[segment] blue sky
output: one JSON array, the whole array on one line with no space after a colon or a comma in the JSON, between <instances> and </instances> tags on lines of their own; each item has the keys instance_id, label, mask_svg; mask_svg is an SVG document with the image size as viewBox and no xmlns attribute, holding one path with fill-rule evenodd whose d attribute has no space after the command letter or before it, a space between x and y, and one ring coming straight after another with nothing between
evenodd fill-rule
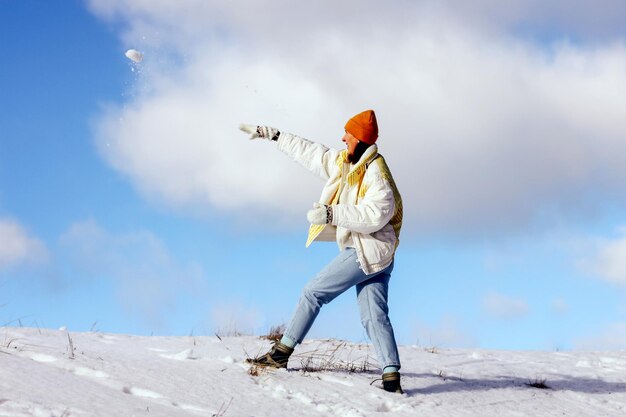
<instances>
[{"instance_id":1,"label":"blue sky","mask_svg":"<svg viewBox=\"0 0 626 417\"><path fill-rule=\"evenodd\" d=\"M323 185L266 143L250 141L236 129L239 122L269 124L338 148L346 119L366 108L376 109L381 130L380 149L390 164L406 203L406 217L390 290L391 315L400 344L517 349L626 349L626 157L625 124L622 115L626 82L626 51L622 23L626 7L611 1L599 2L589 11L583 3L514 1L515 8L481 0L458 8L450 2L363 2L355 13L355 2L322 2L298 8L283 1L245 4L192 1L0 1L0 312L0 324L144 334L208 334L233 331L260 333L289 319L303 285L338 251L334 244L317 244L305 250L306 212ZM310 336L365 340L352 290L324 308ZM143 63L133 65L123 54L130 47L146 53Z\"/></svg>"}]
</instances>

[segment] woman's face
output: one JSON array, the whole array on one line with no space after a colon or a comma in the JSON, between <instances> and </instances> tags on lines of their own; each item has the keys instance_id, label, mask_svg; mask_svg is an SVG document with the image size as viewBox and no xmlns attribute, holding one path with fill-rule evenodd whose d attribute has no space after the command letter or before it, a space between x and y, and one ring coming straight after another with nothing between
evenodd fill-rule
<instances>
[{"instance_id":1,"label":"woman's face","mask_svg":"<svg viewBox=\"0 0 626 417\"><path fill-rule=\"evenodd\" d=\"M349 158L354 156L354 154L355 150L359 142L354 136L347 132L346 131L344 137L343 135L342 141L346 144Z\"/></svg>"}]
</instances>

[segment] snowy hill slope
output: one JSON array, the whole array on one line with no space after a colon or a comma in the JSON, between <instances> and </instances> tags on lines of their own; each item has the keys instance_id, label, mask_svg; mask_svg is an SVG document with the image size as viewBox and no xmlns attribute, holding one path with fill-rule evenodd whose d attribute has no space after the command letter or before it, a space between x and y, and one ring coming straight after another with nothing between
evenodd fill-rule
<instances>
[{"instance_id":1,"label":"snowy hill slope","mask_svg":"<svg viewBox=\"0 0 626 417\"><path fill-rule=\"evenodd\" d=\"M374 361L368 346L331 340L313 340L299 347L288 371L263 371L251 376L245 358L265 351L271 342L255 337L144 337L95 333L69 333L64 331L23 328L0 328L0 416L304 416L499 416L626 416L626 353L560 353L465 350L429 350L414 346L400 346L405 395L387 393L369 383L380 375L367 361ZM341 369L317 371L311 368L323 366L324 360ZM527 384L544 381L548 389L533 388Z\"/></svg>"}]
</instances>

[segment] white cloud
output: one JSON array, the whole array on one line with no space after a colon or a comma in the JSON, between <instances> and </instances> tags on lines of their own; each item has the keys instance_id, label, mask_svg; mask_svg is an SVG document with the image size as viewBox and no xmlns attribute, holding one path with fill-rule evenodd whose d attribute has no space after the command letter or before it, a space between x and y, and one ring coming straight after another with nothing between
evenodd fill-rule
<instances>
[{"instance_id":1,"label":"white cloud","mask_svg":"<svg viewBox=\"0 0 626 417\"><path fill-rule=\"evenodd\" d=\"M626 323L615 323L602 328L597 334L576 340L574 343L574 347L579 350L597 351L600 350L622 350L626 349Z\"/></svg>"},{"instance_id":2,"label":"white cloud","mask_svg":"<svg viewBox=\"0 0 626 417\"><path fill-rule=\"evenodd\" d=\"M470 21L477 25L522 32L523 30L534 31L540 35L549 35L556 36L565 34L578 38L590 37L594 39L601 39L612 36L623 35L623 26L621 22L626 11L626 4L620 0L600 0L592 2L585 0L512 0L505 2L494 0L472 0L461 2L453 0L443 0L436 2L424 0L417 2L438 8L442 12L461 21Z\"/></svg>"},{"instance_id":3,"label":"white cloud","mask_svg":"<svg viewBox=\"0 0 626 417\"><path fill-rule=\"evenodd\" d=\"M483 300L483 307L487 313L499 319L509 320L512 319L519 319L525 317L529 312L529 308L527 302L524 300L496 293L488 293Z\"/></svg>"},{"instance_id":4,"label":"white cloud","mask_svg":"<svg viewBox=\"0 0 626 417\"><path fill-rule=\"evenodd\" d=\"M0 269L15 266L21 264L45 261L49 256L45 244L37 238L30 235L21 224L14 220L5 218L0 220Z\"/></svg>"},{"instance_id":5,"label":"white cloud","mask_svg":"<svg viewBox=\"0 0 626 417\"><path fill-rule=\"evenodd\" d=\"M277 152L271 143L250 142L235 128L239 122L268 124L338 147L345 120L363 108L374 107L379 115L381 152L387 157L404 197L408 229L439 233L520 231L548 216L581 214L600 209L609 202L625 205L621 191L626 184L626 124L620 110L626 107L626 67L626 49L620 37L606 37L591 43L539 43L515 35L515 30L559 15L565 28L582 37L601 28L585 24L590 12L610 23L622 5L608 0L604 11L590 10L581 2L567 8L564 2L516 2L504 4L485 1L471 2L471 10L448 1L433 9L428 2L317 2L297 5L281 0L246 4L232 3L91 0L91 9L101 17L125 22L124 43L147 52L136 91L125 105L105 111L96 126L99 148L105 159L150 197L189 211L223 210L245 218L278 218L289 224L302 224L304 211L316 197L321 184Z\"/></svg>"},{"instance_id":6,"label":"white cloud","mask_svg":"<svg viewBox=\"0 0 626 417\"><path fill-rule=\"evenodd\" d=\"M133 317L137 317L154 326L164 326L167 314L174 311L177 307L178 298L184 294L199 294L203 289L204 273L198 265L180 263L170 254L163 242L150 232L144 231L119 234L110 233L92 220L73 224L61 238L61 243L64 253L68 258L67 268L76 280L109 280L114 283L120 303Z\"/></svg>"},{"instance_id":7,"label":"white cloud","mask_svg":"<svg viewBox=\"0 0 626 417\"><path fill-rule=\"evenodd\" d=\"M585 246L588 252L578 263L582 270L596 277L615 284L626 286L626 228L621 229L621 236L613 239L590 239Z\"/></svg>"},{"instance_id":8,"label":"white cloud","mask_svg":"<svg viewBox=\"0 0 626 417\"><path fill-rule=\"evenodd\" d=\"M468 348L477 346L475 338L462 329L458 319L451 316L445 316L440 319L439 324L431 325L421 321L415 321L413 325L413 334L411 337L418 345L426 347Z\"/></svg>"},{"instance_id":9,"label":"white cloud","mask_svg":"<svg viewBox=\"0 0 626 417\"><path fill-rule=\"evenodd\" d=\"M259 331L265 320L263 315L256 309L247 303L239 301L231 301L217 304L212 307L210 311L210 321L213 327L213 331L218 334L228 336L243 334L255 334Z\"/></svg>"},{"instance_id":10,"label":"white cloud","mask_svg":"<svg viewBox=\"0 0 626 417\"><path fill-rule=\"evenodd\" d=\"M552 311L556 314L561 315L565 315L569 310L569 305L566 300L565 300L561 298L557 298L557 299L552 300L551 307Z\"/></svg>"}]
</instances>

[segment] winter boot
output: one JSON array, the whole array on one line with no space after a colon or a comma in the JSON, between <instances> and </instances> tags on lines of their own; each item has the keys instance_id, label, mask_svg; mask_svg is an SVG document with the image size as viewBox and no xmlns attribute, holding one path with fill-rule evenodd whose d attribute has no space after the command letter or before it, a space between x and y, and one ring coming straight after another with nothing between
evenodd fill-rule
<instances>
[{"instance_id":1,"label":"winter boot","mask_svg":"<svg viewBox=\"0 0 626 417\"><path fill-rule=\"evenodd\" d=\"M289 357L293 353L294 349L287 346L277 341L272 347L269 352L264 355L258 357L253 359L247 359L247 362L257 366L264 367L282 368L286 368Z\"/></svg>"},{"instance_id":2,"label":"winter boot","mask_svg":"<svg viewBox=\"0 0 626 417\"><path fill-rule=\"evenodd\" d=\"M404 393L401 387L400 382L400 372L389 372L382 375L383 384L383 388L385 391L403 394Z\"/></svg>"}]
</instances>

